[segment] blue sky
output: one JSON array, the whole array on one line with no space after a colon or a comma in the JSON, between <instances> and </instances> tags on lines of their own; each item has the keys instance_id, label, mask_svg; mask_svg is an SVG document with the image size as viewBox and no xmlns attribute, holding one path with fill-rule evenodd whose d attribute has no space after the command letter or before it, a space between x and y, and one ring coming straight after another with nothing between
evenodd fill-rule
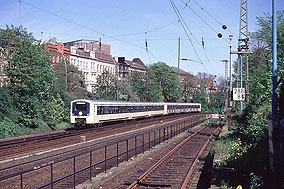
<instances>
[{"instance_id":1,"label":"blue sky","mask_svg":"<svg viewBox=\"0 0 284 189\"><path fill-rule=\"evenodd\" d=\"M181 37L181 58L188 58L197 61L201 60L203 64L197 62L185 61L180 61L180 68L188 72L195 74L199 72L206 72L217 75L224 75L224 64L220 61L229 58L228 35L234 34L233 45L233 50L236 50L239 31L240 0L174 0L175 4L186 23L192 34L189 34L192 44L185 33L173 9L169 0L80 0L20 0L1 0L0 13L0 27L5 29L5 25L13 25L18 26L21 24L38 39L48 40L49 38L56 37L58 42L65 42L80 39L88 39L97 40L101 38L103 43L111 45L111 52L112 56L124 56L130 60L136 57L140 57L145 64L150 64L161 60L171 66L177 67L177 58L178 38ZM248 0L248 16L249 32L253 32L259 28L255 25L257 16L264 16L264 12L271 14L272 10L272 0ZM284 10L284 0L276 0L277 4L277 10ZM228 30L222 30L220 23L227 25ZM147 39L148 47L148 54L145 49L145 39ZM222 40L216 36L219 32L223 35ZM203 37L205 48L203 49L201 43ZM184 6L186 2L188 7ZM233 60L237 58L234 55Z\"/></svg>"}]
</instances>

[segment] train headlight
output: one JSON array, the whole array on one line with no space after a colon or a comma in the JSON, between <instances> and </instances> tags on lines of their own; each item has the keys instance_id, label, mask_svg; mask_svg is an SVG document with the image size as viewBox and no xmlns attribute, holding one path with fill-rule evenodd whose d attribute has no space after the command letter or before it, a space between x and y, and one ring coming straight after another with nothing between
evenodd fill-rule
<instances>
[{"instance_id":1,"label":"train headlight","mask_svg":"<svg viewBox=\"0 0 284 189\"><path fill-rule=\"evenodd\" d=\"M81 117L83 113L80 111L79 114Z\"/></svg>"}]
</instances>

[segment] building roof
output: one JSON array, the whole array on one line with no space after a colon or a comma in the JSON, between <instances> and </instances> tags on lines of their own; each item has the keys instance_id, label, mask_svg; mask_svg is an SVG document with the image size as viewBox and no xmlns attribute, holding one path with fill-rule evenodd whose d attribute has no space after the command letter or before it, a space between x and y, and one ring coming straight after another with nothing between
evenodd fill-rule
<instances>
[{"instance_id":1,"label":"building roof","mask_svg":"<svg viewBox=\"0 0 284 189\"><path fill-rule=\"evenodd\" d=\"M112 56L108 54L103 52L95 51L95 57L100 61L106 61L111 63L115 63L115 62Z\"/></svg>"},{"instance_id":2,"label":"building roof","mask_svg":"<svg viewBox=\"0 0 284 189\"><path fill-rule=\"evenodd\" d=\"M141 69L145 69L146 71L147 68L140 58L134 58L132 61L134 65L140 67Z\"/></svg>"},{"instance_id":3,"label":"building roof","mask_svg":"<svg viewBox=\"0 0 284 189\"><path fill-rule=\"evenodd\" d=\"M181 69L179 69L179 75L193 75ZM178 73L178 68L174 67L170 67L173 72Z\"/></svg>"},{"instance_id":4,"label":"building roof","mask_svg":"<svg viewBox=\"0 0 284 189\"><path fill-rule=\"evenodd\" d=\"M86 58L90 57L90 52L88 52L84 50L80 49L76 49L76 54L77 54L83 57L88 57Z\"/></svg>"},{"instance_id":5,"label":"building roof","mask_svg":"<svg viewBox=\"0 0 284 189\"><path fill-rule=\"evenodd\" d=\"M126 65L127 64L132 68L142 70L146 70L147 68L142 61L138 58L134 58L132 61L128 60L125 60Z\"/></svg>"},{"instance_id":6,"label":"building roof","mask_svg":"<svg viewBox=\"0 0 284 189\"><path fill-rule=\"evenodd\" d=\"M82 39L73 41L67 42L66 42L63 44L67 47L76 46L74 47L80 48L85 50L96 51L100 51L106 53L110 55L110 45L106 44L102 44L100 41L96 40L93 40Z\"/></svg>"}]
</instances>

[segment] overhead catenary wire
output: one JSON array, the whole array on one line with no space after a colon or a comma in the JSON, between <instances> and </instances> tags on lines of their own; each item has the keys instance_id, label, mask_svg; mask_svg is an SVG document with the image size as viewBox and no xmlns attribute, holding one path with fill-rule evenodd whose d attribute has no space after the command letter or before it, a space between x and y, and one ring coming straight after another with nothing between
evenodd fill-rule
<instances>
[{"instance_id":1,"label":"overhead catenary wire","mask_svg":"<svg viewBox=\"0 0 284 189\"><path fill-rule=\"evenodd\" d=\"M194 51L199 60L199 64L200 62L202 66L203 66L207 73L209 73L209 72L201 60L196 50L196 49L193 44L191 39L190 38L186 29L184 25L188 26L185 24L187 23L183 23L184 19L183 18L179 12L177 8L172 0L169 0L180 22L179 22L181 25L187 36Z\"/></svg>"},{"instance_id":2,"label":"overhead catenary wire","mask_svg":"<svg viewBox=\"0 0 284 189\"><path fill-rule=\"evenodd\" d=\"M146 52L148 55L149 60L152 65L152 62L149 54L148 47L147 34L147 32L145 32L145 48Z\"/></svg>"},{"instance_id":3,"label":"overhead catenary wire","mask_svg":"<svg viewBox=\"0 0 284 189\"><path fill-rule=\"evenodd\" d=\"M195 0L191 0L198 5L201 9L202 10L206 13L214 20L219 24L220 24L221 27L223 24L211 14L197 2ZM230 30L227 28L228 31L232 34L237 35L235 34Z\"/></svg>"},{"instance_id":4,"label":"overhead catenary wire","mask_svg":"<svg viewBox=\"0 0 284 189\"><path fill-rule=\"evenodd\" d=\"M195 40L197 43L198 44L203 48L205 55L207 59L208 60L210 60L209 59L206 52L204 45L203 37L202 40L202 44L200 44L200 43L197 39L193 34L190 29L186 23L184 19L178 10L178 14L180 15L180 17L188 30L190 34ZM212 66L210 61L208 61L211 67L212 70L215 74L214 68L213 70L213 66ZM201 62L202 62L199 57L198 55L198 57L200 61ZM177 11L177 7L175 5L175 7Z\"/></svg>"},{"instance_id":5,"label":"overhead catenary wire","mask_svg":"<svg viewBox=\"0 0 284 189\"><path fill-rule=\"evenodd\" d=\"M189 7L187 3L186 3L182 0L181 0L182 2L182 4L183 2L188 9L189 9L200 19L212 30L217 34L219 34L219 32L217 31L211 26L198 14L190 7ZM228 43L231 43L223 37L220 37Z\"/></svg>"},{"instance_id":6,"label":"overhead catenary wire","mask_svg":"<svg viewBox=\"0 0 284 189\"><path fill-rule=\"evenodd\" d=\"M211 63L211 62L208 57L207 53L205 49L205 43L202 37L202 47L204 51L205 56L207 60L208 61L211 68L214 74L216 73Z\"/></svg>"}]
</instances>

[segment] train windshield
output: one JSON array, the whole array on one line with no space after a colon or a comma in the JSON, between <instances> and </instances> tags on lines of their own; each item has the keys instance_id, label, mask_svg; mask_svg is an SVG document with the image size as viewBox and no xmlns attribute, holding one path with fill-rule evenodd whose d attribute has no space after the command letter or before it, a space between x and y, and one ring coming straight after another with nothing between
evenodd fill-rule
<instances>
[{"instance_id":1,"label":"train windshield","mask_svg":"<svg viewBox=\"0 0 284 189\"><path fill-rule=\"evenodd\" d=\"M86 111L87 109L87 104L76 104L75 106L75 110L78 111Z\"/></svg>"}]
</instances>

